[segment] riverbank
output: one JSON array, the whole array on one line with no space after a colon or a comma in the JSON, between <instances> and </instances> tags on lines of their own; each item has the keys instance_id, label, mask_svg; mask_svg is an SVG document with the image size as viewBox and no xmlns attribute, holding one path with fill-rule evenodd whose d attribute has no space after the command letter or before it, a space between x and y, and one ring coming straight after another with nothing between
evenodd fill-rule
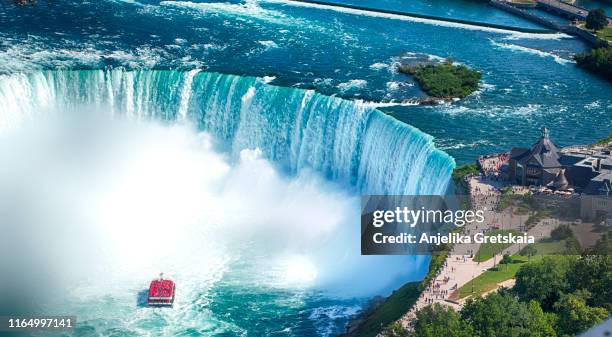
<instances>
[{"instance_id":1,"label":"riverbank","mask_svg":"<svg viewBox=\"0 0 612 337\"><path fill-rule=\"evenodd\" d=\"M417 300L421 292L419 282L412 282L404 285L395 291L388 297L379 301L374 301L369 308L362 313L348 325L346 333L340 335L340 337L375 337L380 333L382 327L386 327L401 318L403 314L409 310Z\"/></svg>"},{"instance_id":2,"label":"riverbank","mask_svg":"<svg viewBox=\"0 0 612 337\"><path fill-rule=\"evenodd\" d=\"M489 0L489 5L548 28L575 36L593 46L601 44L609 44L609 40L606 37L607 31L595 34L583 27L581 23L585 21L588 10L574 5L553 0L549 1L534 1L531 3L520 1L515 1ZM549 16L536 14L532 10L540 10L552 15L559 17L559 20L552 20Z\"/></svg>"},{"instance_id":3,"label":"riverbank","mask_svg":"<svg viewBox=\"0 0 612 337\"><path fill-rule=\"evenodd\" d=\"M386 331L405 328L407 318L412 318L417 308L422 307L427 301L426 293L431 292L432 286L448 266L451 257L452 245L444 245L435 246L436 249L432 251L431 258L428 268L428 272L421 282L412 282L404 285L387 298L381 301L375 301L372 306L356 317L347 327L347 332L340 337L374 337ZM469 194L472 190L469 179L478 171L476 165L465 165L453 170L453 181L457 187L458 195Z\"/></svg>"}]
</instances>

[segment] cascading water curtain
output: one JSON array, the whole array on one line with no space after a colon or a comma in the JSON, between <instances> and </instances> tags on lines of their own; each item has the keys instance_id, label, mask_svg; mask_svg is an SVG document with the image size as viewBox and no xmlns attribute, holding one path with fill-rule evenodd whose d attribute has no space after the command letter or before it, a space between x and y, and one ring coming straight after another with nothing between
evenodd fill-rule
<instances>
[{"instance_id":1,"label":"cascading water curtain","mask_svg":"<svg viewBox=\"0 0 612 337\"><path fill-rule=\"evenodd\" d=\"M246 148L259 148L266 157L293 173L305 168L314 169L328 178L352 186L364 194L444 194L455 164L453 159L434 147L432 137L373 108L340 98L326 96L307 90L268 85L256 78L205 72L197 70L186 71L150 70L130 71L115 69L110 70L40 71L24 74L2 75L0 83L0 129L15 127L25 120L48 111L63 111L84 106L92 106L107 111L112 115L136 119L154 119L170 121L188 120L228 145L233 156Z\"/></svg>"}]
</instances>

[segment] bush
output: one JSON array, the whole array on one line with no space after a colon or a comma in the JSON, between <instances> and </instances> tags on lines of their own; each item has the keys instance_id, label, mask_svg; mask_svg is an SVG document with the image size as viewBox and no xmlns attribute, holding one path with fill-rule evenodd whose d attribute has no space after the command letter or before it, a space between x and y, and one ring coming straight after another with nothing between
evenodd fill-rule
<instances>
[{"instance_id":1,"label":"bush","mask_svg":"<svg viewBox=\"0 0 612 337\"><path fill-rule=\"evenodd\" d=\"M606 145L611 142L612 142L612 135L609 136L596 142L596 144L601 145Z\"/></svg>"},{"instance_id":2,"label":"bush","mask_svg":"<svg viewBox=\"0 0 612 337\"><path fill-rule=\"evenodd\" d=\"M590 254L595 255L608 255L612 254L612 229L608 229L601 237L597 242L594 247L592 247L589 251Z\"/></svg>"},{"instance_id":3,"label":"bush","mask_svg":"<svg viewBox=\"0 0 612 337\"><path fill-rule=\"evenodd\" d=\"M420 283L419 286L419 290L423 291L434 277L435 277L448 255L448 250L442 251L432 253L431 260L430 260L428 273Z\"/></svg>"},{"instance_id":4,"label":"bush","mask_svg":"<svg viewBox=\"0 0 612 337\"><path fill-rule=\"evenodd\" d=\"M612 81L612 47L600 47L592 50L588 53L579 54L574 56L578 66L584 68L597 74L611 81Z\"/></svg>"},{"instance_id":5,"label":"bush","mask_svg":"<svg viewBox=\"0 0 612 337\"><path fill-rule=\"evenodd\" d=\"M410 335L408 330L403 327L398 321L395 322L389 325L382 331L382 335L386 337L409 337Z\"/></svg>"},{"instance_id":6,"label":"bush","mask_svg":"<svg viewBox=\"0 0 612 337\"><path fill-rule=\"evenodd\" d=\"M572 230L570 229L569 225L560 225L552 231L551 232L551 238L554 240L558 241L566 239L572 236L573 234Z\"/></svg>"},{"instance_id":7,"label":"bush","mask_svg":"<svg viewBox=\"0 0 612 337\"><path fill-rule=\"evenodd\" d=\"M508 264L512 263L512 259L509 254L504 254L502 260L501 259L500 264Z\"/></svg>"},{"instance_id":8,"label":"bush","mask_svg":"<svg viewBox=\"0 0 612 337\"><path fill-rule=\"evenodd\" d=\"M413 337L436 337L440 336L451 337L469 337L474 336L472 327L465 321L461 320L460 315L453 309L437 303L436 304L427 306L423 308L416 313L416 320L414 326L415 329Z\"/></svg>"},{"instance_id":9,"label":"bush","mask_svg":"<svg viewBox=\"0 0 612 337\"><path fill-rule=\"evenodd\" d=\"M612 299L612 256L583 256L578 258L566 256L546 257L536 262L529 262L522 266L516 276L517 281L513 290L501 288L485 297L478 297L467 300L459 315L453 310L438 304L426 307L417 312L414 336L421 337L436 337L441 336L460 337L467 336L490 337L551 337L560 336L565 337L574 336L599 323L607 317Z\"/></svg>"}]
</instances>

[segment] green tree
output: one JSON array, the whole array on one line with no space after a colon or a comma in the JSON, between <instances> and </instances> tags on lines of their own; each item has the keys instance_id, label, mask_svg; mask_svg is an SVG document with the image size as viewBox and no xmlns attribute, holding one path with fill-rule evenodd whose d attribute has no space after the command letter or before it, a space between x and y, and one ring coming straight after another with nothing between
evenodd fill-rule
<instances>
[{"instance_id":1,"label":"green tree","mask_svg":"<svg viewBox=\"0 0 612 337\"><path fill-rule=\"evenodd\" d=\"M575 55L574 58L576 61L578 66L584 68L608 79L612 81L612 47L600 47L593 49L588 53L584 53Z\"/></svg>"},{"instance_id":2,"label":"green tree","mask_svg":"<svg viewBox=\"0 0 612 337\"><path fill-rule=\"evenodd\" d=\"M468 300L461 312L461 316L472 326L477 334L482 337L554 337L556 334L549 315L545 314L539 304L535 301L521 302L508 291L501 291L503 292L493 293L484 298L480 298L473 300Z\"/></svg>"},{"instance_id":3,"label":"green tree","mask_svg":"<svg viewBox=\"0 0 612 337\"><path fill-rule=\"evenodd\" d=\"M560 225L551 231L551 238L558 241L563 240L573 235L573 233L569 226L570 225Z\"/></svg>"},{"instance_id":4,"label":"green tree","mask_svg":"<svg viewBox=\"0 0 612 337\"><path fill-rule=\"evenodd\" d=\"M588 305L596 307L603 307L612 313L612 256L608 255L588 255L579 258L572 267L572 272L568 274L568 279L571 289L576 290L584 290L595 295L585 299Z\"/></svg>"},{"instance_id":5,"label":"green tree","mask_svg":"<svg viewBox=\"0 0 612 337\"><path fill-rule=\"evenodd\" d=\"M529 244L521 250L519 254L522 256L527 256L529 262L531 257L537 254L537 250L533 245Z\"/></svg>"},{"instance_id":6,"label":"green tree","mask_svg":"<svg viewBox=\"0 0 612 337\"><path fill-rule=\"evenodd\" d=\"M600 30L607 26L608 20L606 15L604 9L600 8L598 9L594 9L589 11L586 20L586 28L590 29L595 31Z\"/></svg>"},{"instance_id":7,"label":"green tree","mask_svg":"<svg viewBox=\"0 0 612 337\"><path fill-rule=\"evenodd\" d=\"M416 313L415 330L412 336L415 337L437 337L441 336L450 337L471 337L475 336L473 329L467 322L461 320L460 315L454 310L452 308L436 303L435 304L426 306Z\"/></svg>"},{"instance_id":8,"label":"green tree","mask_svg":"<svg viewBox=\"0 0 612 337\"><path fill-rule=\"evenodd\" d=\"M608 255L612 254L612 229L608 229L591 249L590 252L591 254L604 255ZM608 137L611 139L612 142L612 136Z\"/></svg>"},{"instance_id":9,"label":"green tree","mask_svg":"<svg viewBox=\"0 0 612 337\"><path fill-rule=\"evenodd\" d=\"M571 236L565 240L565 245L564 243L565 249L565 254L570 255L579 255L582 253L582 249L580 244L578 240L573 235Z\"/></svg>"},{"instance_id":10,"label":"green tree","mask_svg":"<svg viewBox=\"0 0 612 337\"><path fill-rule=\"evenodd\" d=\"M532 300L539 302L544 309L548 311L552 310L553 304L557 301L561 294L567 292L569 285L567 278L567 274L570 268L572 259L569 257L544 257L542 260L525 264L518 271L516 275L516 282L514 290L521 300L527 301Z\"/></svg>"},{"instance_id":11,"label":"green tree","mask_svg":"<svg viewBox=\"0 0 612 337\"><path fill-rule=\"evenodd\" d=\"M554 306L558 314L558 320L557 324L559 334L568 335L572 336L588 329L602 321L608 317L608 310L601 308L587 306L581 295L569 294L567 295L562 295L559 301Z\"/></svg>"},{"instance_id":12,"label":"green tree","mask_svg":"<svg viewBox=\"0 0 612 337\"><path fill-rule=\"evenodd\" d=\"M501 259L500 264L508 264L512 263L512 259L509 254L504 254L502 260Z\"/></svg>"},{"instance_id":13,"label":"green tree","mask_svg":"<svg viewBox=\"0 0 612 337\"><path fill-rule=\"evenodd\" d=\"M410 336L408 330L403 327L400 323L396 321L385 328L382 333L384 337L408 337Z\"/></svg>"}]
</instances>

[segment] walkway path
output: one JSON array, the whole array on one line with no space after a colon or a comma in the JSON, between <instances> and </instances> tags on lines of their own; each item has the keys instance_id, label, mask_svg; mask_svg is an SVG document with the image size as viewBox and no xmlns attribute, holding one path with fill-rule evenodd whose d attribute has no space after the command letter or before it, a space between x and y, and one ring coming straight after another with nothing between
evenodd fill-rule
<instances>
[{"instance_id":1,"label":"walkway path","mask_svg":"<svg viewBox=\"0 0 612 337\"><path fill-rule=\"evenodd\" d=\"M486 261L477 263L464 252L468 251L474 253L478 251L480 244L472 243L468 245L461 245L460 249L456 246L446 259L439 272L422 293L412 309L400 319L400 323L409 330L416 317L416 312L427 305L438 303L449 306L457 310L461 309L465 299L457 301L449 298L454 292L498 263L504 254L517 254L524 246L516 244L504 249L501 253ZM488 209L487 222L485 228L503 224L503 229L511 229L522 231L529 215L513 215L511 209L500 213L495 211L501 195L499 189L503 185L495 181L478 177L473 177L468 180L474 209ZM538 240L544 237L549 237L551 231L559 225L559 221L548 219L538 223L528 231L528 235L532 235ZM483 229L475 226L473 228L467 227L463 229L467 233L472 233ZM501 283L496 289L500 286L511 286L514 281L508 280ZM518 190L514 193L522 193Z\"/></svg>"},{"instance_id":2,"label":"walkway path","mask_svg":"<svg viewBox=\"0 0 612 337\"><path fill-rule=\"evenodd\" d=\"M560 12L566 13L566 15L570 15L580 19L585 20L588 14L589 10L578 6L557 0L536 0L539 6L550 8ZM608 17L609 24L612 24L612 18Z\"/></svg>"},{"instance_id":3,"label":"walkway path","mask_svg":"<svg viewBox=\"0 0 612 337\"><path fill-rule=\"evenodd\" d=\"M462 253L466 251L477 252L480 244L474 243L467 245L462 245L459 253L458 249L454 249L446 259L438 274L421 294L419 298L411 310L400 319L400 323L406 328L411 329L411 325L416 317L416 311L429 304L438 303L453 307L455 309L460 309L461 305L448 299L451 294L462 286L488 269L493 267L494 259L479 263L474 261L470 256ZM474 209L494 209L495 204L499 201L500 194L492 182L485 182L478 177L472 177L468 181ZM466 232L477 231L478 227L470 228L466 226L464 229ZM485 218L493 222L495 218L490 215ZM491 227L495 223L488 223L485 226Z\"/></svg>"}]
</instances>

